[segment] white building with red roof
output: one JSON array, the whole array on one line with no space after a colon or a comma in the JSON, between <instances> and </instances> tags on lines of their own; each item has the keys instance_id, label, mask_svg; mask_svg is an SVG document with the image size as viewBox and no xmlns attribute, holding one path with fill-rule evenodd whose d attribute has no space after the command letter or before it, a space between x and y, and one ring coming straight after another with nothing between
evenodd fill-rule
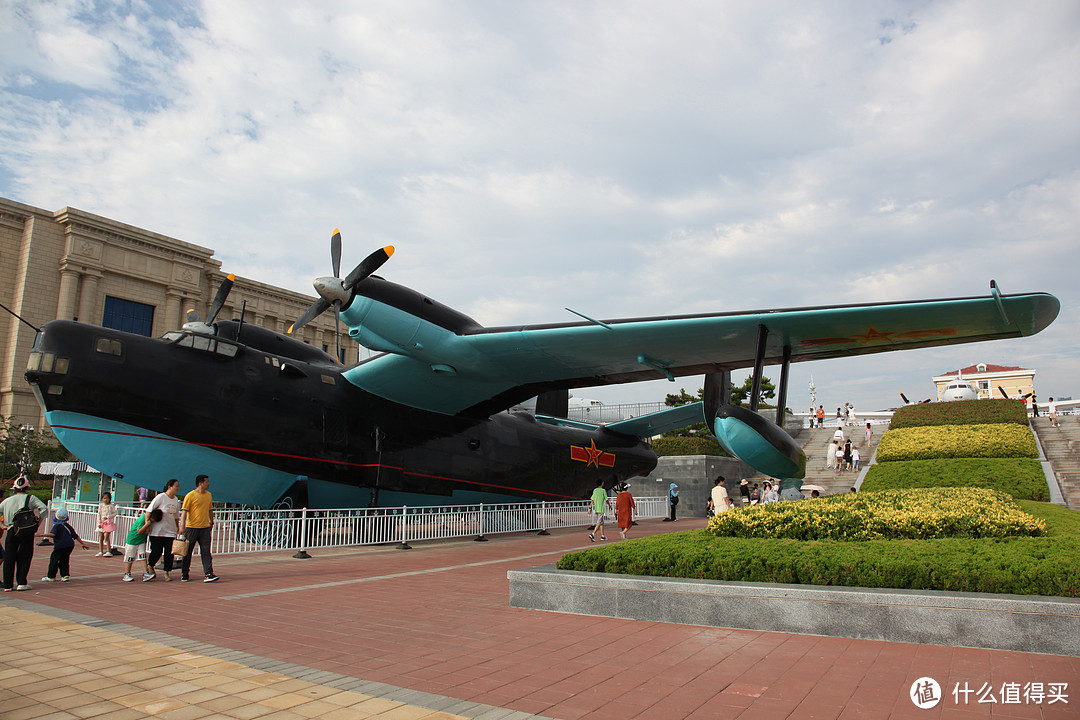
<instances>
[{"instance_id":1,"label":"white building with red roof","mask_svg":"<svg viewBox=\"0 0 1080 720\"><path fill-rule=\"evenodd\" d=\"M937 388L938 399L942 399L942 393L950 382L957 380L958 376L971 383L977 388L979 399L998 398L1006 396L1012 399L1016 399L1033 392L1035 370L1012 366L1006 366L984 363L980 363L957 370L950 371L932 378Z\"/></svg>"}]
</instances>

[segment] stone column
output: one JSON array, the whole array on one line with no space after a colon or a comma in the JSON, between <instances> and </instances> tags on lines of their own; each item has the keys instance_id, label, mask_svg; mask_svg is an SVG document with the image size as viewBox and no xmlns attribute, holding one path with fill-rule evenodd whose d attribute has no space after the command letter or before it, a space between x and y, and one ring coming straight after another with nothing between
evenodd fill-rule
<instances>
[{"instance_id":1,"label":"stone column","mask_svg":"<svg viewBox=\"0 0 1080 720\"><path fill-rule=\"evenodd\" d=\"M75 317L76 303L80 275L77 271L67 268L60 268L61 275L58 304L56 312L57 319L71 320Z\"/></svg>"},{"instance_id":2,"label":"stone column","mask_svg":"<svg viewBox=\"0 0 1080 720\"><path fill-rule=\"evenodd\" d=\"M98 283L102 276L101 272L89 269L84 272L79 294L78 313L77 317L82 322L100 325L102 317L95 317L94 311L96 307Z\"/></svg>"},{"instance_id":3,"label":"stone column","mask_svg":"<svg viewBox=\"0 0 1080 720\"><path fill-rule=\"evenodd\" d=\"M164 332L180 329L184 321L183 295L178 291L171 289L166 290L165 319Z\"/></svg>"}]
</instances>

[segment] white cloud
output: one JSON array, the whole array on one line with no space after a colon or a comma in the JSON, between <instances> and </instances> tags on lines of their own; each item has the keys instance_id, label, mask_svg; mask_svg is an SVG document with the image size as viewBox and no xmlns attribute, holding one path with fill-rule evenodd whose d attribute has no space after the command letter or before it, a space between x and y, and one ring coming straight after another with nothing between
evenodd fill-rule
<instances>
[{"instance_id":1,"label":"white cloud","mask_svg":"<svg viewBox=\"0 0 1080 720\"><path fill-rule=\"evenodd\" d=\"M1079 8L1070 1L1040 3L1039 12L1008 2L874 3L532 3L272 3L243 1L164 5L67 1L7 2L0 14L0 194L40 207L74 206L213 248L231 271L309 293L309 279L328 269L327 238L335 225L344 231L346 266L379 245L396 244L399 251L381 273L494 324L564 319L566 304L597 318L981 294L993 276L1008 293L1044 289L1063 296L1062 318L1039 338L979 347L979 353L1056 354L1069 347L1054 331L1076 314L1080 180ZM902 372L939 356L913 354L902 359L856 359L834 366L852 378ZM985 356L986 361L1023 364L1022 358ZM822 385L833 364L813 370Z\"/></svg>"}]
</instances>

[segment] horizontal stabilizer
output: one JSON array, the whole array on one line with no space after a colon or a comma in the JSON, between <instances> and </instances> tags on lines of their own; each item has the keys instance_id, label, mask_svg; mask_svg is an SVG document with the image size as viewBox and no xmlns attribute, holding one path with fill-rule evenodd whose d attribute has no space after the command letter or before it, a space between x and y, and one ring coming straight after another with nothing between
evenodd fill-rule
<instances>
[{"instance_id":1,"label":"horizontal stabilizer","mask_svg":"<svg viewBox=\"0 0 1080 720\"><path fill-rule=\"evenodd\" d=\"M570 427L587 430L603 428L609 431L636 437L649 437L696 424L705 422L703 403L699 402L604 425L537 414L535 418L537 422L564 427Z\"/></svg>"},{"instance_id":2,"label":"horizontal stabilizer","mask_svg":"<svg viewBox=\"0 0 1080 720\"><path fill-rule=\"evenodd\" d=\"M705 422L704 408L703 403L697 402L609 424L605 426L607 430L639 437L649 437L676 430L692 425Z\"/></svg>"}]
</instances>

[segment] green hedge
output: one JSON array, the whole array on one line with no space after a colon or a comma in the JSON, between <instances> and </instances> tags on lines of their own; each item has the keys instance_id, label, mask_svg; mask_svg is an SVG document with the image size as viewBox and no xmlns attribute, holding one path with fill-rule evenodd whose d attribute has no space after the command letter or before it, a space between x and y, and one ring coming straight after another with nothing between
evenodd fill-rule
<instances>
[{"instance_id":1,"label":"green hedge","mask_svg":"<svg viewBox=\"0 0 1080 720\"><path fill-rule=\"evenodd\" d=\"M1012 423L1028 426L1029 425L1025 403L1019 400L999 398L995 399L927 403L904 406L895 411L890 423L890 429L924 426Z\"/></svg>"},{"instance_id":2,"label":"green hedge","mask_svg":"<svg viewBox=\"0 0 1080 720\"><path fill-rule=\"evenodd\" d=\"M949 458L1038 457L1038 450L1033 436L1029 427L1012 424L983 424L979 425L956 425L932 427L913 427L890 430L883 434L876 452L876 459L880 464L892 461Z\"/></svg>"},{"instance_id":3,"label":"green hedge","mask_svg":"<svg viewBox=\"0 0 1080 720\"><path fill-rule=\"evenodd\" d=\"M563 569L639 575L754 582L787 583L886 588L900 588L1080 597L1080 575L1075 568L1076 557L1080 557L1080 513L1044 503L1017 501L1024 511L1047 522L1046 536L995 539L876 540L857 542L826 540L811 541L717 537L704 530L671 533L607 545L564 556L557 565Z\"/></svg>"},{"instance_id":4,"label":"green hedge","mask_svg":"<svg viewBox=\"0 0 1080 720\"><path fill-rule=\"evenodd\" d=\"M867 473L861 486L862 491L869 491L908 488L947 487L969 487L986 488L1009 494L1018 499L1049 501L1048 485L1039 460L1024 458L956 458L886 462L871 466Z\"/></svg>"},{"instance_id":5,"label":"green hedge","mask_svg":"<svg viewBox=\"0 0 1080 720\"><path fill-rule=\"evenodd\" d=\"M715 438L711 437L665 437L654 440L652 447L657 456L706 455L727 457L729 453L725 452Z\"/></svg>"}]
</instances>

